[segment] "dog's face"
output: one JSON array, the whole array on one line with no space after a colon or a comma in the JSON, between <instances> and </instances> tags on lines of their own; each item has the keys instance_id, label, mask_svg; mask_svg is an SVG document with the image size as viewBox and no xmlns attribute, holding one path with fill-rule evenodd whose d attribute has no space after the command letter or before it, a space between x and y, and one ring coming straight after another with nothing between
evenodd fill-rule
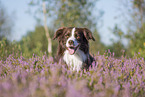
<instances>
[{"instance_id":1,"label":"dog's face","mask_svg":"<svg viewBox=\"0 0 145 97\"><path fill-rule=\"evenodd\" d=\"M86 28L82 28L66 27L62 27L64 28L60 28L56 31L53 39L56 39L57 38L59 42L59 46L60 45L62 49L68 50L69 54L71 55L75 54L75 52L79 49L85 52L86 54L88 51L88 40L91 39L95 41L94 37L92 35L91 31Z\"/></svg>"}]
</instances>

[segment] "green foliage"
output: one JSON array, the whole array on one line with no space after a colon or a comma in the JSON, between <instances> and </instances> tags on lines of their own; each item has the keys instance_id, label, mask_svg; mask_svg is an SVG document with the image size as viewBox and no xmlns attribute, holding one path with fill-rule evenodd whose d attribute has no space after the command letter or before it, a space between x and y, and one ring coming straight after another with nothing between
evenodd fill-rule
<instances>
[{"instance_id":1,"label":"green foliage","mask_svg":"<svg viewBox=\"0 0 145 97\"><path fill-rule=\"evenodd\" d=\"M95 54L99 52L100 54L104 54L106 47L100 40L100 37L97 30L96 29L93 33L93 35L95 39L95 41L91 41L90 39L90 52L93 54Z\"/></svg>"},{"instance_id":2,"label":"green foliage","mask_svg":"<svg viewBox=\"0 0 145 97\"><path fill-rule=\"evenodd\" d=\"M112 31L112 33L119 39L116 41L112 39L113 44L109 46L107 46L107 49L110 49L111 52L114 52L114 56L116 57L120 57L123 55L121 54L126 54L125 51L126 49L124 45L123 44L122 39L124 38L124 34L122 30L117 26L119 25L115 25L115 26Z\"/></svg>"},{"instance_id":3,"label":"green foliage","mask_svg":"<svg viewBox=\"0 0 145 97\"><path fill-rule=\"evenodd\" d=\"M118 57L121 57L124 53L126 56L125 50L126 50L123 44L119 41L118 42L114 42L112 45L107 47L110 51L111 52L113 53L114 51L114 57L120 58Z\"/></svg>"},{"instance_id":4,"label":"green foliage","mask_svg":"<svg viewBox=\"0 0 145 97\"><path fill-rule=\"evenodd\" d=\"M35 31L29 32L28 33L26 36L24 36L20 42L21 48L22 48L22 52L23 56L28 57L32 56L34 54L41 56L43 54L47 51L47 47L48 43L47 39L45 35L44 27L40 26L36 26ZM52 41L53 52L53 56L55 51L56 52L57 45L56 41ZM54 32L53 30L49 29L50 35L52 37Z\"/></svg>"},{"instance_id":5,"label":"green foliage","mask_svg":"<svg viewBox=\"0 0 145 97\"><path fill-rule=\"evenodd\" d=\"M134 8L137 8L140 12L141 10L145 12L145 1L143 0L132 0L132 1Z\"/></svg>"},{"instance_id":6,"label":"green foliage","mask_svg":"<svg viewBox=\"0 0 145 97\"><path fill-rule=\"evenodd\" d=\"M66 27L70 26L81 27L96 28L97 21L102 15L101 11L96 9L95 6L95 2L96 4L97 0L80 0L82 1L76 0L35 0L31 0L29 4L31 8L32 7L36 7L39 9L36 9L36 13L42 14L42 2L44 2L45 1L47 5L47 13L52 22L51 25L54 25L55 29L58 29L59 27L66 26ZM95 16L91 13L94 11L96 11L98 14L98 16ZM37 19L37 14L35 14L35 15ZM39 18L38 16L39 20L41 20L40 17Z\"/></svg>"},{"instance_id":7,"label":"green foliage","mask_svg":"<svg viewBox=\"0 0 145 97\"><path fill-rule=\"evenodd\" d=\"M134 35L130 35L130 44L128 50L128 51L132 57L133 56L136 54L138 54L138 57L142 57L145 58L145 31L144 29L142 33L140 29L140 32L136 32L132 34ZM144 28L145 26L145 25L143 26Z\"/></svg>"},{"instance_id":8,"label":"green foliage","mask_svg":"<svg viewBox=\"0 0 145 97\"><path fill-rule=\"evenodd\" d=\"M9 41L5 38L3 38L0 42L0 60L5 60L10 54L15 55L15 57L21 56L20 55L21 53L20 52L21 50L20 45L18 45L15 41L11 42Z\"/></svg>"},{"instance_id":9,"label":"green foliage","mask_svg":"<svg viewBox=\"0 0 145 97\"><path fill-rule=\"evenodd\" d=\"M55 8L55 11L57 14L54 24L58 27L64 26L68 26L83 27L93 28L96 26L96 22L98 22L94 20L96 19L92 14L92 10L93 12L94 5L96 2L96 0L89 0L91 1L85 0L80 1L76 0L55 0L55 2L54 0L55 4L59 7Z\"/></svg>"},{"instance_id":10,"label":"green foliage","mask_svg":"<svg viewBox=\"0 0 145 97\"><path fill-rule=\"evenodd\" d=\"M127 54L132 57L136 54L138 57L142 57L145 58L145 50L144 52L145 46L145 20L144 22L145 18L145 0L129 0L128 3L130 3L130 6L126 6L124 7L130 11L126 14L129 15L128 27L127 26L128 34L124 36L130 40L127 50Z\"/></svg>"},{"instance_id":11,"label":"green foliage","mask_svg":"<svg viewBox=\"0 0 145 97\"><path fill-rule=\"evenodd\" d=\"M128 25L126 27L128 33L123 33L122 29L121 29L116 25L112 31L114 35L118 38L118 41L117 42L113 41L113 45L108 47L109 48L111 52L115 52L115 56L117 57L121 56L122 53L121 54L122 49L123 51L126 50L126 52L123 52L126 55L130 57L133 57L135 53L136 54L139 55L136 57L144 57L145 59L145 50L144 52L145 44L145 24L144 26L145 22L145 5L144 7L145 3L145 0L128 0L127 2L125 1L120 0L124 6L125 7L125 11L123 12L127 12L126 11L128 12L122 15L125 15L125 21L126 21ZM124 39L125 38L129 40L131 41L129 42L127 47L124 47L124 45L122 45L122 39ZM129 17L129 19L128 21L126 17ZM127 5L129 6L126 6ZM141 53L138 53L139 52Z\"/></svg>"}]
</instances>

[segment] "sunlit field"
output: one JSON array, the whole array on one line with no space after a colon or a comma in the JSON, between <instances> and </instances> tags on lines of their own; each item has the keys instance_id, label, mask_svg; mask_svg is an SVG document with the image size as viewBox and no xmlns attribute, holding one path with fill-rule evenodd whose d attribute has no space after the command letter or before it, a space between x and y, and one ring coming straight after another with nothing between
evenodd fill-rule
<instances>
[{"instance_id":1,"label":"sunlit field","mask_svg":"<svg viewBox=\"0 0 145 97\"><path fill-rule=\"evenodd\" d=\"M126 58L122 56L121 58L117 59L113 57L113 54L107 53L109 54L100 55L99 53L95 55L94 56L96 60L97 61L93 63L89 70L90 71L82 70L77 73L77 72L69 70L69 69L66 64L56 63L54 62L52 57L48 58L45 54L41 57L34 55L31 58L27 59L22 56L21 56L17 58L13 58L16 56L10 55L5 61L1 60L0 63L0 97L143 97L145 94L145 64L144 59L135 57L131 59L126 59Z\"/></svg>"},{"instance_id":2,"label":"sunlit field","mask_svg":"<svg viewBox=\"0 0 145 97\"><path fill-rule=\"evenodd\" d=\"M5 0L0 0L0 97L145 97L145 0L74 0ZM56 61L57 53L62 47L61 55L66 48L69 36L74 38L70 40L78 41L76 45L71 43L69 47L69 53L74 54L77 49L84 50L87 57L91 54L95 60L89 68L88 70L72 71L61 59L58 64ZM86 60L86 63L90 63L91 58ZM72 26L75 30L67 28ZM85 53L80 52L83 56ZM75 60L79 60L79 58L75 58ZM79 64L71 64L75 66ZM82 60L86 59L84 56ZM58 46L60 42L61 46ZM88 48L88 50L84 49Z\"/></svg>"}]
</instances>

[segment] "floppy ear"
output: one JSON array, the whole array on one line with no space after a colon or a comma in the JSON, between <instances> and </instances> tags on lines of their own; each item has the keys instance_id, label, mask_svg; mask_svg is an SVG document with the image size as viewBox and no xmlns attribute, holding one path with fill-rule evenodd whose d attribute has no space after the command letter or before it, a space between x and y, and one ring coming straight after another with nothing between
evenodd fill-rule
<instances>
[{"instance_id":1,"label":"floppy ear","mask_svg":"<svg viewBox=\"0 0 145 97\"><path fill-rule=\"evenodd\" d=\"M62 27L60 28L56 31L54 35L53 40L59 37L63 32L65 28L66 27Z\"/></svg>"},{"instance_id":2,"label":"floppy ear","mask_svg":"<svg viewBox=\"0 0 145 97\"><path fill-rule=\"evenodd\" d=\"M93 36L92 37L92 32L88 29L87 28L83 28L83 33L85 37L87 40L92 39L94 42L95 40Z\"/></svg>"}]
</instances>

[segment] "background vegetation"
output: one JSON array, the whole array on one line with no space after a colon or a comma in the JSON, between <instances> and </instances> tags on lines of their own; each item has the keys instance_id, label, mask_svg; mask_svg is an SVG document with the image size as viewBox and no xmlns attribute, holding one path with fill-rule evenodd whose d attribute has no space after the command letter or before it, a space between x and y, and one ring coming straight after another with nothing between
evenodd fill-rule
<instances>
[{"instance_id":1,"label":"background vegetation","mask_svg":"<svg viewBox=\"0 0 145 97\"><path fill-rule=\"evenodd\" d=\"M38 6L37 7L35 14L32 13L38 22L36 26L34 31L29 31L20 41L10 42L8 37L10 37L12 33L12 28L13 28L12 24L14 23L12 18L7 14L7 12L1 2L0 3L1 7L0 8L0 15L1 13L0 22L0 37L1 43L0 47L1 51L1 59L5 58L10 54L11 54L16 51L20 53L24 56L26 57L30 57L34 54L41 55L45 53L47 54L47 47L48 43L43 25L43 19L37 16L37 14L39 14L43 15L42 4L42 2L45 2L46 6L46 15L50 20L51 18L51 26L48 26L48 32L50 33L50 37L52 38L55 31L60 27L65 26L86 27L90 29L91 29L96 40L95 42L90 41L90 51L94 54L98 52L102 54L109 49L110 49L110 51L115 53L115 57L120 58L123 52L126 56L131 57L135 55L133 54L138 54L138 56L145 58L145 50L144 52L145 44L145 12L145 7L144 9L145 4L144 0L128 0L128 2L132 5L126 6L126 1L122 1L121 4L127 9L126 15L131 19L127 20L126 18L128 29L128 33L124 33L117 25L112 29L112 33L117 37L118 41L112 41L113 44L108 46L104 45L100 40L100 36L98 30L97 23L98 25L99 20L103 15L103 10L99 10L95 8L95 3L99 1L93 0L89 0L91 1L85 0L80 1L76 0L52 0L54 1L48 0L33 0L29 2L30 9L31 8ZM53 49L52 56L54 56L56 52L57 45L56 41L52 41L52 47ZM122 40L125 38L129 40L128 45L124 47ZM93 14L94 11L98 12L97 16ZM124 11L119 11L122 12Z\"/></svg>"}]
</instances>

